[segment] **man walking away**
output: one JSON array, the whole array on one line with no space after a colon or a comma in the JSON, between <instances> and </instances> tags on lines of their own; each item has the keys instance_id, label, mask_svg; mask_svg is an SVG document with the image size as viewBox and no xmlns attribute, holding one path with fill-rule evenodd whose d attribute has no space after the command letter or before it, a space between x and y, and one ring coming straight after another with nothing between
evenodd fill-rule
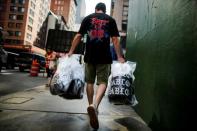
<instances>
[{"instance_id":1,"label":"man walking away","mask_svg":"<svg viewBox=\"0 0 197 131\"><path fill-rule=\"evenodd\" d=\"M112 61L112 59L110 51L110 36L112 39L112 41L114 45L117 56L118 61L122 63L125 62L125 61L120 51L120 46L118 36L119 38L119 34L115 20L111 17L109 15L105 14L106 10L106 7L104 3L98 3L95 8L95 13L91 14L84 18L80 27L79 31L76 35L73 40L72 45L68 54L68 56L72 55L76 47L79 43L81 40L82 36L87 35L86 49L84 58L85 64L85 80L87 84L86 90L89 104L87 110L90 120L90 124L92 128L97 129L99 128L98 116L98 108L106 90L108 81L108 77L110 73L110 68ZM96 93L95 100L93 100L94 92L94 88L93 88L95 81L96 76L97 78L97 82L98 88Z\"/></svg>"}]
</instances>

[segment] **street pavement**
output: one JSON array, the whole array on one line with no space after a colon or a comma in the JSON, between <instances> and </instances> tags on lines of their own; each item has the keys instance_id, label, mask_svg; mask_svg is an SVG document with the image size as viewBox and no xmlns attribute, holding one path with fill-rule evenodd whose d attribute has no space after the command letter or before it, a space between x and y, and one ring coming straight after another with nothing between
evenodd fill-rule
<instances>
[{"instance_id":1,"label":"street pavement","mask_svg":"<svg viewBox=\"0 0 197 131\"><path fill-rule=\"evenodd\" d=\"M22 91L14 93L0 97L0 131L89 131L93 130L89 124L89 120L86 109L88 105L87 98L86 94L84 94L83 99L71 100L67 100L62 98L58 96L51 95L48 88L44 86L40 86ZM107 96L104 96L99 108L99 117L98 115L99 123L99 131L152 131L141 118L133 109L130 105L116 105L109 102Z\"/></svg>"},{"instance_id":2,"label":"street pavement","mask_svg":"<svg viewBox=\"0 0 197 131\"><path fill-rule=\"evenodd\" d=\"M40 73L39 72L38 77L32 77L28 71L28 70L24 72L19 72L19 69L17 68L13 69L5 70L3 69L0 73L0 96L2 96L16 92L21 91L43 85L45 83L47 83L46 73Z\"/></svg>"}]
</instances>

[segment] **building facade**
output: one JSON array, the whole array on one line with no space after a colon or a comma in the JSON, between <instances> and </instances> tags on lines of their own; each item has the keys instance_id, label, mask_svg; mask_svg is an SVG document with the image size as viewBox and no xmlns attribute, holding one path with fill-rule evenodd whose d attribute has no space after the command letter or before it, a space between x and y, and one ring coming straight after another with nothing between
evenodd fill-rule
<instances>
[{"instance_id":1,"label":"building facade","mask_svg":"<svg viewBox=\"0 0 197 131\"><path fill-rule=\"evenodd\" d=\"M75 18L76 17L75 23L75 27L74 31L77 32L78 32L79 29L82 21L86 14L86 5L85 0L77 0L77 5L76 14Z\"/></svg>"},{"instance_id":2,"label":"building facade","mask_svg":"<svg viewBox=\"0 0 197 131\"><path fill-rule=\"evenodd\" d=\"M68 30L73 31L74 29L75 21L76 9L77 5L77 1L75 0L51 0L51 11L55 13L54 14L58 15L59 16L63 16L66 22L66 28L67 26L66 30Z\"/></svg>"},{"instance_id":3,"label":"building facade","mask_svg":"<svg viewBox=\"0 0 197 131\"><path fill-rule=\"evenodd\" d=\"M127 29L128 17L129 1L130 0L112 0L111 9L111 14L112 16L116 21L118 28L119 31L125 33L126 33Z\"/></svg>"},{"instance_id":4,"label":"building facade","mask_svg":"<svg viewBox=\"0 0 197 131\"><path fill-rule=\"evenodd\" d=\"M0 16L0 26L9 33L5 40L5 48L31 48L29 49L33 52L44 54L44 50L41 49L33 46L33 44L35 41L38 33L42 24L45 20L48 14L50 7L51 0L7 0L5 1L1 1L0 4L0 11L2 12Z\"/></svg>"},{"instance_id":5,"label":"building facade","mask_svg":"<svg viewBox=\"0 0 197 131\"><path fill-rule=\"evenodd\" d=\"M39 32L38 33L36 40L34 44L37 47L46 49L45 48L47 43L48 33L50 29L53 30L65 30L67 29L66 22L63 16L60 16L56 15L51 11L49 11L47 18L46 18L41 27ZM53 43L56 44L58 43Z\"/></svg>"},{"instance_id":6,"label":"building facade","mask_svg":"<svg viewBox=\"0 0 197 131\"><path fill-rule=\"evenodd\" d=\"M85 0L77 0L77 4L76 17L76 22L74 23L79 24L81 24L83 18L85 17L86 13L86 5Z\"/></svg>"},{"instance_id":7,"label":"building facade","mask_svg":"<svg viewBox=\"0 0 197 131\"><path fill-rule=\"evenodd\" d=\"M120 43L122 47L123 54L125 55L126 51L126 42L127 32L128 18L129 2L129 0L112 0L111 3L111 15L116 21L120 36Z\"/></svg>"}]
</instances>

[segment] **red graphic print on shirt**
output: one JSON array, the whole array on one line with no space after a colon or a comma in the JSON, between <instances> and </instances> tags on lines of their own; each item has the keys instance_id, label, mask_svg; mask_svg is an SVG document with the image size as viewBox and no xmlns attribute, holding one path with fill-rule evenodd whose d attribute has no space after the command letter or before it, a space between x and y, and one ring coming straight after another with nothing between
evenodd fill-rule
<instances>
[{"instance_id":1,"label":"red graphic print on shirt","mask_svg":"<svg viewBox=\"0 0 197 131\"><path fill-rule=\"evenodd\" d=\"M110 22L106 20L101 20L96 18L92 18L91 24L93 25L93 29L90 31L90 35L91 39L99 38L97 39L101 40L102 37L103 39L105 32L105 27L106 23Z\"/></svg>"}]
</instances>

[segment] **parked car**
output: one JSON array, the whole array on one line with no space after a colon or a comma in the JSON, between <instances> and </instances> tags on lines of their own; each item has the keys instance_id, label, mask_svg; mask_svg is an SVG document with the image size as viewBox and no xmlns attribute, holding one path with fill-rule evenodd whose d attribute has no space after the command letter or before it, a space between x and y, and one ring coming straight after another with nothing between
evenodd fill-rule
<instances>
[{"instance_id":1,"label":"parked car","mask_svg":"<svg viewBox=\"0 0 197 131\"><path fill-rule=\"evenodd\" d=\"M16 58L20 55L17 53L7 51L8 56L7 57L7 61L5 65L3 65L7 68L5 69L15 69L13 68L17 67L16 62Z\"/></svg>"},{"instance_id":2,"label":"parked car","mask_svg":"<svg viewBox=\"0 0 197 131\"><path fill-rule=\"evenodd\" d=\"M19 55L16 59L16 64L17 64L19 68L19 72L20 70L21 72L25 70L26 69L31 69L31 67L33 60L37 60L37 61L39 64L39 70L45 67L45 57L41 55L33 53L25 52L21 52L23 53L19 53Z\"/></svg>"}]
</instances>

